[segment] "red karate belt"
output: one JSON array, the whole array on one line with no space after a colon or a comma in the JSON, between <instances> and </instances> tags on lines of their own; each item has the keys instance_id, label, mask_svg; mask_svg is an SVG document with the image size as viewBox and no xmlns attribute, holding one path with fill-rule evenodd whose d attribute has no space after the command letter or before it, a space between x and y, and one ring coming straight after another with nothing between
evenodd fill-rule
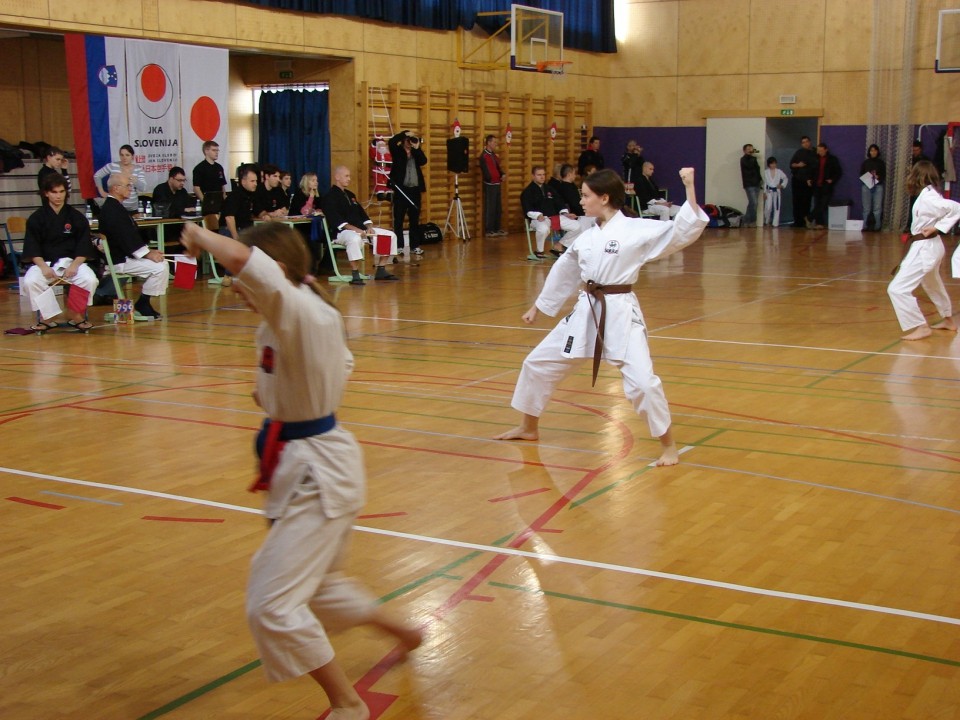
<instances>
[{"instance_id":1,"label":"red karate belt","mask_svg":"<svg viewBox=\"0 0 960 720\"><path fill-rule=\"evenodd\" d=\"M265 419L255 441L255 448L259 459L259 476L249 490L253 492L269 489L271 479L278 465L284 448L289 441L311 437L329 432L337 425L334 413L320 418L305 421L285 422L269 419Z\"/></svg>"},{"instance_id":2,"label":"red karate belt","mask_svg":"<svg viewBox=\"0 0 960 720\"><path fill-rule=\"evenodd\" d=\"M605 333L606 300L604 296L614 294L623 294L632 292L632 284L606 285L600 285L589 279L586 284L585 291L599 302L600 310L599 319L592 303L591 309L597 330L593 358L592 381L591 387L595 386L601 360Z\"/></svg>"}]
</instances>

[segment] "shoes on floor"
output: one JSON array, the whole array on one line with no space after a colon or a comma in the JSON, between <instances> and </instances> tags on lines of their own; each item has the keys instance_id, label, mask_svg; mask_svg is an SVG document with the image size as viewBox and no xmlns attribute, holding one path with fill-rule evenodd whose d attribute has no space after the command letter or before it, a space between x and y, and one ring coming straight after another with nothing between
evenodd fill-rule
<instances>
[{"instance_id":1,"label":"shoes on floor","mask_svg":"<svg viewBox=\"0 0 960 720\"><path fill-rule=\"evenodd\" d=\"M400 279L398 276L388 273L383 274L375 275L374 280L381 281L397 281Z\"/></svg>"},{"instance_id":2,"label":"shoes on floor","mask_svg":"<svg viewBox=\"0 0 960 720\"><path fill-rule=\"evenodd\" d=\"M233 282L232 276L226 276L222 277L221 282L221 287L228 287L232 286Z\"/></svg>"},{"instance_id":3,"label":"shoes on floor","mask_svg":"<svg viewBox=\"0 0 960 720\"><path fill-rule=\"evenodd\" d=\"M419 256L423 256L424 252L421 248L417 247L418 248L413 248L411 252L415 255Z\"/></svg>"},{"instance_id":4,"label":"shoes on floor","mask_svg":"<svg viewBox=\"0 0 960 720\"><path fill-rule=\"evenodd\" d=\"M364 280L359 278L352 278L349 283L350 285L359 286L364 286L365 284Z\"/></svg>"}]
</instances>

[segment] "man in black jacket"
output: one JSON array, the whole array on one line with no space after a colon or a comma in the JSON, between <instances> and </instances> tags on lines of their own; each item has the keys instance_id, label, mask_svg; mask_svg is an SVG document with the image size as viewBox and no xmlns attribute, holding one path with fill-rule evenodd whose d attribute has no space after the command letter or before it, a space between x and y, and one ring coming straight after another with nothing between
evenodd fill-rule
<instances>
[{"instance_id":1,"label":"man in black jacket","mask_svg":"<svg viewBox=\"0 0 960 720\"><path fill-rule=\"evenodd\" d=\"M811 202L813 194L812 179L814 170L818 163L818 157L808 136L801 136L801 146L792 156L790 164L792 175L793 209L794 217L793 226L797 228L811 227L812 223L810 218Z\"/></svg>"},{"instance_id":2,"label":"man in black jacket","mask_svg":"<svg viewBox=\"0 0 960 720\"><path fill-rule=\"evenodd\" d=\"M136 223L121 203L129 197L132 186L128 175L111 174L108 181L108 195L100 211L99 222L99 231L106 236L111 248L111 253L117 271L145 279L142 292L133 309L142 316L161 319L161 315L151 305L150 298L165 295L169 280L169 270L163 255L157 250L151 250L142 240Z\"/></svg>"},{"instance_id":3,"label":"man in black jacket","mask_svg":"<svg viewBox=\"0 0 960 720\"><path fill-rule=\"evenodd\" d=\"M742 220L741 227L755 227L759 193L762 185L761 173L758 161L755 156L757 152L752 144L745 144L742 149L744 153L740 159L740 167L743 187L747 197L747 208Z\"/></svg>"},{"instance_id":4,"label":"man in black jacket","mask_svg":"<svg viewBox=\"0 0 960 720\"><path fill-rule=\"evenodd\" d=\"M813 224L807 226L816 229L821 229L827 225L827 210L834 191L835 183L841 178L842 170L838 159L829 153L829 149L825 142L817 144L818 163L813 167L812 182L814 197Z\"/></svg>"},{"instance_id":5,"label":"man in black jacket","mask_svg":"<svg viewBox=\"0 0 960 720\"><path fill-rule=\"evenodd\" d=\"M553 230L561 230L565 232L563 245L567 246L582 232L582 228L557 191L546 182L546 169L542 166L533 166L532 171L532 182L521 192L521 205L525 216L536 234L536 257L545 257L544 250L547 237L551 235ZM555 255L562 255L562 249L555 244L550 251Z\"/></svg>"},{"instance_id":6,"label":"man in black jacket","mask_svg":"<svg viewBox=\"0 0 960 720\"><path fill-rule=\"evenodd\" d=\"M421 197L426 188L422 167L427 164L427 159L421 147L421 140L410 131L400 131L387 142L392 158L390 174L390 182L393 189L393 211L394 231L401 247L404 246L403 224L405 216L409 216L409 234L411 251L417 255L422 255L423 251L419 246L418 230L420 215Z\"/></svg>"},{"instance_id":7,"label":"man in black jacket","mask_svg":"<svg viewBox=\"0 0 960 720\"><path fill-rule=\"evenodd\" d=\"M386 236L390 238L389 252L375 256L376 270L374 280L399 280L387 271L387 266L391 261L397 250L397 236L389 231L375 227L353 192L348 189L351 179L350 169L342 165L335 168L333 176L333 185L320 203L331 233L335 233L335 241L345 247L352 271L351 285L365 285L361 273L363 254L362 244L370 242L378 236Z\"/></svg>"}]
</instances>

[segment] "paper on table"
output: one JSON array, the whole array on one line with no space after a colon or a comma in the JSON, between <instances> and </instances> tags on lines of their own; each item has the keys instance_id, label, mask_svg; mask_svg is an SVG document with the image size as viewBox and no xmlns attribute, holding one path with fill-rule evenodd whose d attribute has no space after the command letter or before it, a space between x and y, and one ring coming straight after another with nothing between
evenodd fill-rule
<instances>
[{"instance_id":1,"label":"paper on table","mask_svg":"<svg viewBox=\"0 0 960 720\"><path fill-rule=\"evenodd\" d=\"M872 189L877 183L876 179L872 173L867 172L860 176L860 180L868 189Z\"/></svg>"}]
</instances>

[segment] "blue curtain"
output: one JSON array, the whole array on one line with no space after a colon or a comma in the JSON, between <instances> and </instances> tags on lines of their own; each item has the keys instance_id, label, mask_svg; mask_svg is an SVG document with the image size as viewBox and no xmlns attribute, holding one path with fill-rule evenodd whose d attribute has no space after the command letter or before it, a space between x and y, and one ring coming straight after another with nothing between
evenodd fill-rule
<instances>
[{"instance_id":1,"label":"blue curtain","mask_svg":"<svg viewBox=\"0 0 960 720\"><path fill-rule=\"evenodd\" d=\"M274 164L291 173L294 186L298 185L301 177L305 172L316 172L321 190L330 185L330 147L328 91L316 91L284 90L277 92L264 92L260 94L259 109L259 143L258 162Z\"/></svg>"},{"instance_id":2,"label":"blue curtain","mask_svg":"<svg viewBox=\"0 0 960 720\"><path fill-rule=\"evenodd\" d=\"M505 10L509 4L501 0L242 0L250 4L285 10L356 17L394 24L432 29L453 30L459 27L471 29L477 21L476 14L480 12ZM523 4L537 8L564 12L564 41L566 47L582 50L611 53L616 52L613 0L524 0ZM489 32L489 23L485 22L480 25Z\"/></svg>"}]
</instances>

